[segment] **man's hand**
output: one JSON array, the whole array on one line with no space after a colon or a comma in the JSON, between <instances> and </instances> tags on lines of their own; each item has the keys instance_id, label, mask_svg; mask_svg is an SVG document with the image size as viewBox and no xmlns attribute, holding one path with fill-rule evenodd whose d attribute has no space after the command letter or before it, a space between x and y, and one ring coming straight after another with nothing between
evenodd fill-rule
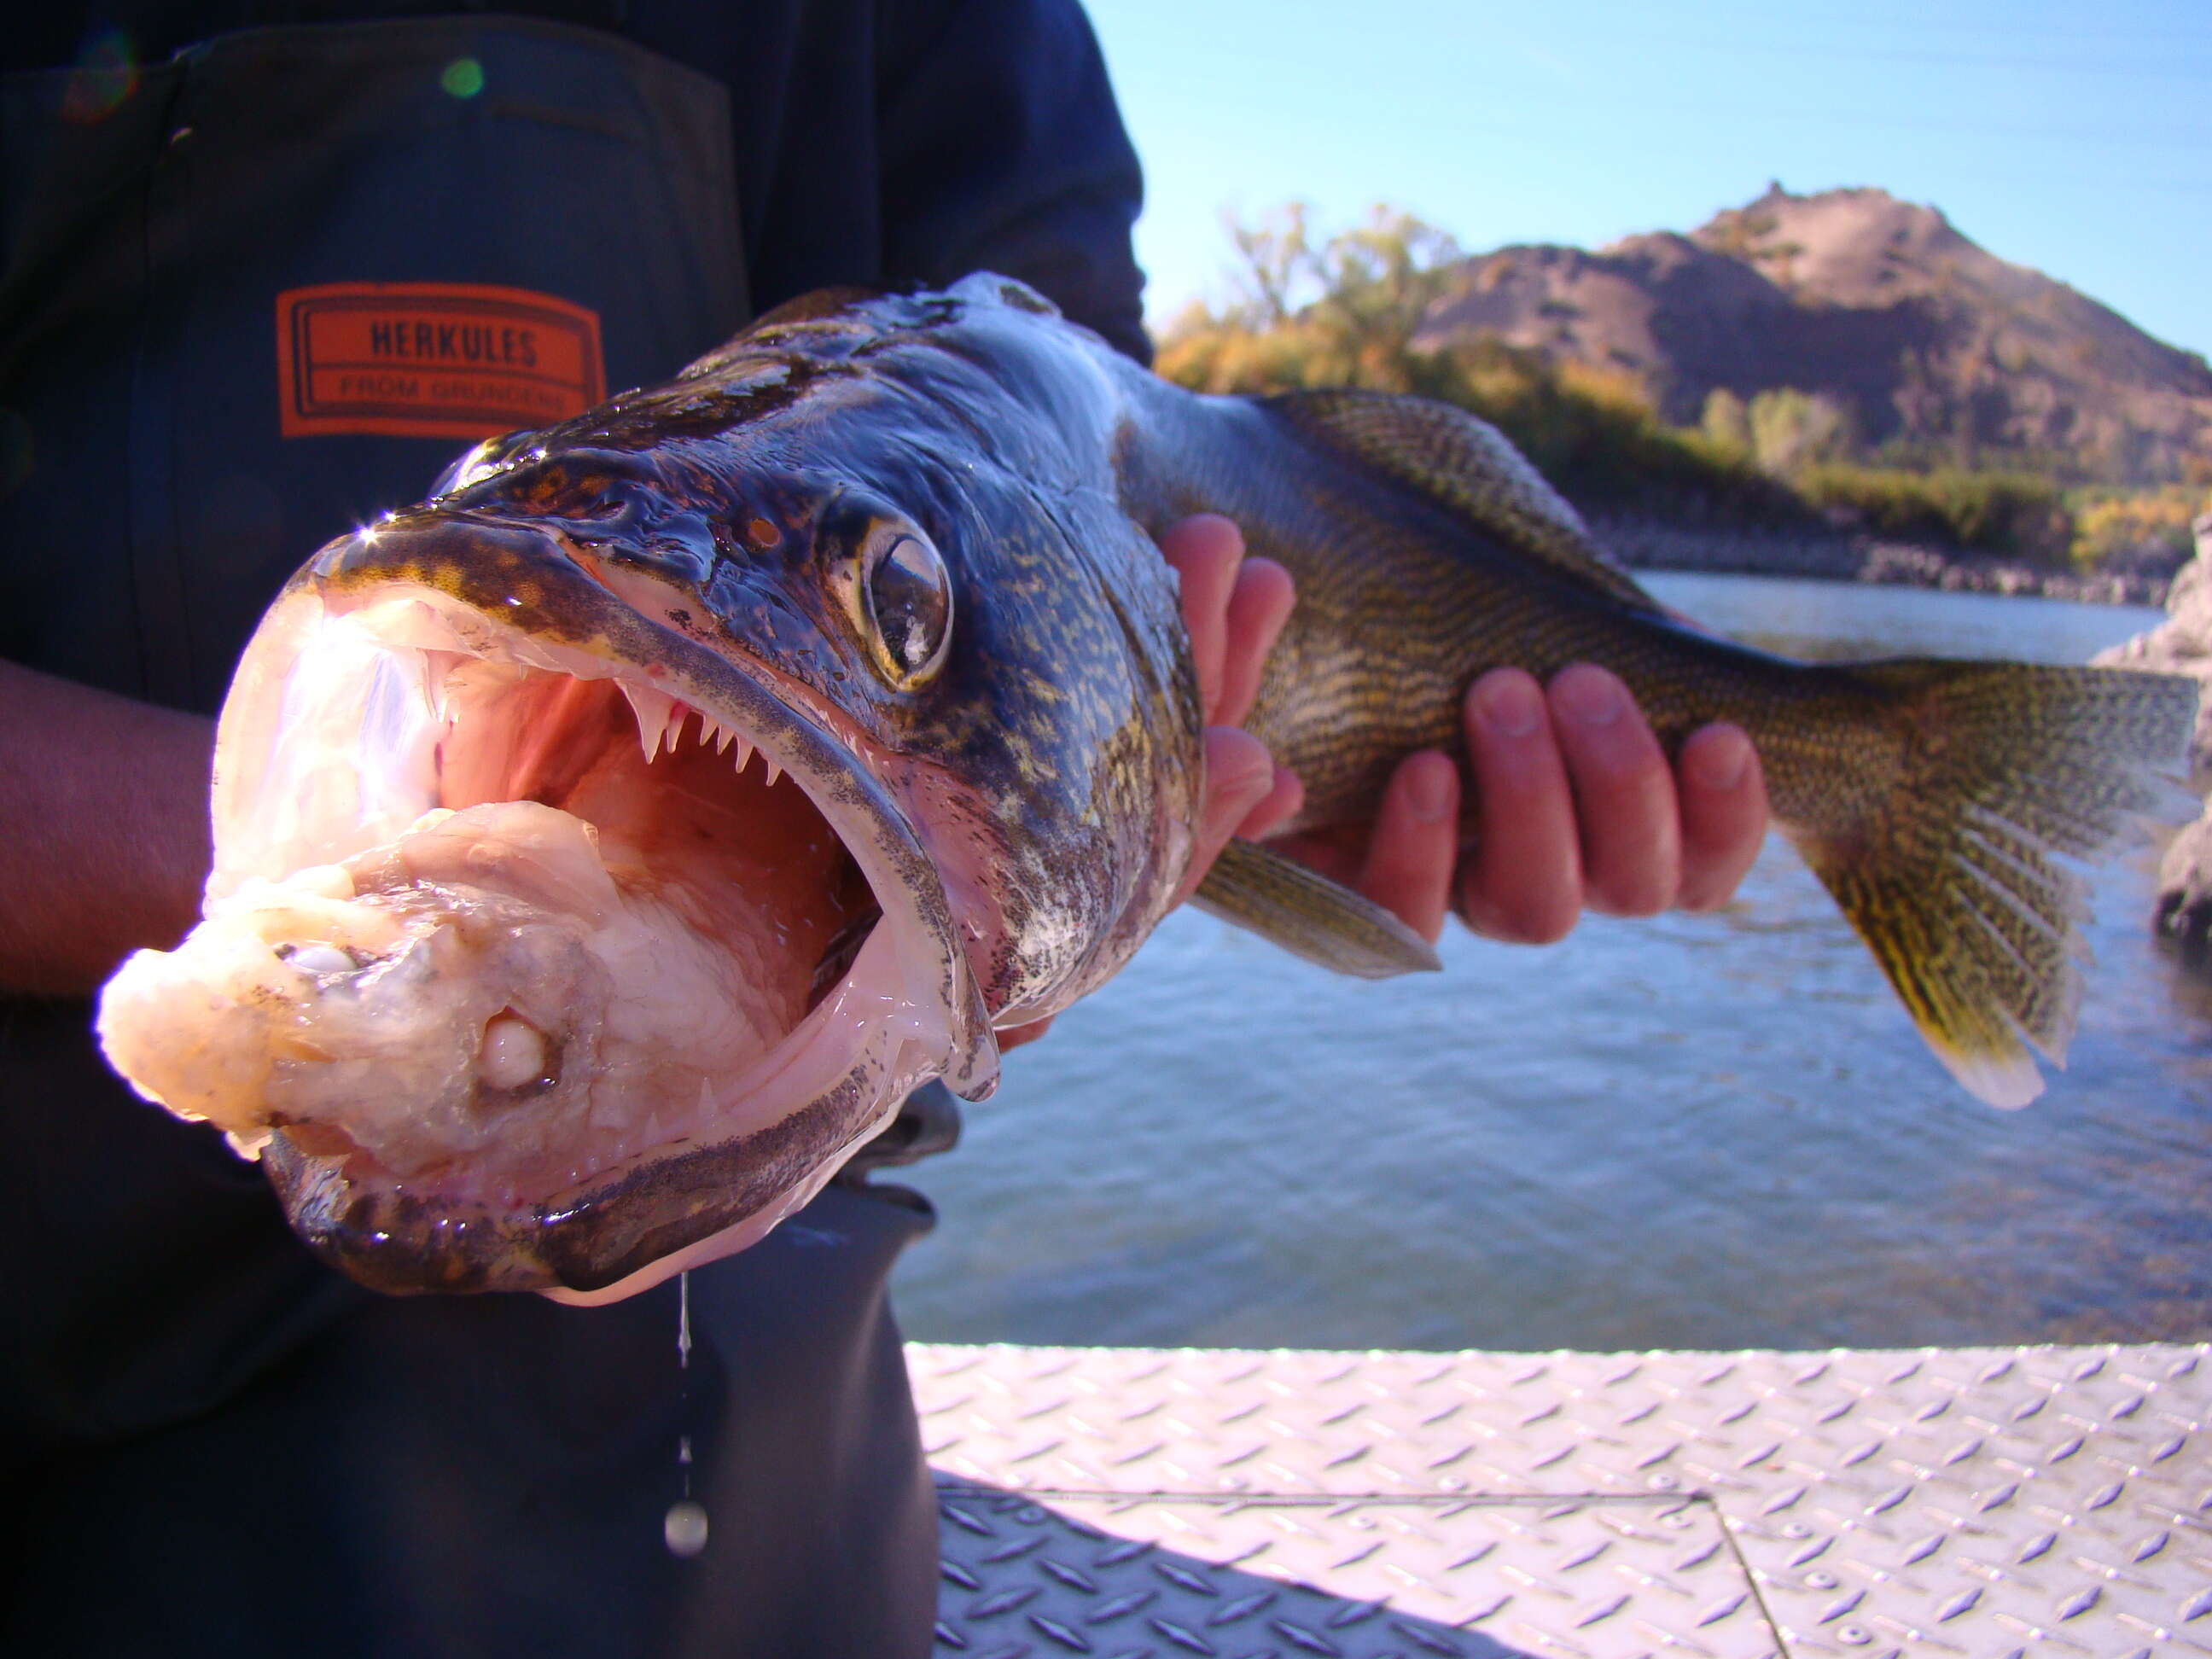
<instances>
[{"instance_id":1,"label":"man's hand","mask_svg":"<svg viewBox=\"0 0 2212 1659\"><path fill-rule=\"evenodd\" d=\"M1295 595L1289 574L1273 560L1245 557L1242 535L1229 520L1207 514L1184 520L1170 529L1159 542L1163 555L1177 573L1200 694L1206 786L1194 830L1192 858L1176 902L1188 898L1232 836L1261 836L1297 810L1303 793L1296 775L1274 763L1265 748L1240 726L1252 707L1265 661L1291 611Z\"/></svg>"},{"instance_id":2,"label":"man's hand","mask_svg":"<svg viewBox=\"0 0 2212 1659\"><path fill-rule=\"evenodd\" d=\"M1290 848L1386 907L1433 941L1449 908L1475 932L1510 942L1544 944L1565 936L1585 910L1628 916L1717 908L1728 901L1756 857L1767 824L1767 803L1757 753L1740 727L1716 723L1687 738L1672 767L1624 685L1607 670L1580 663L1562 671L1545 687L1518 669L1496 669L1471 686L1465 705L1468 752L1481 806L1478 842L1462 859L1459 846L1460 778L1455 764L1438 750L1409 756L1393 777L1367 846L1355 857L1337 845Z\"/></svg>"},{"instance_id":3,"label":"man's hand","mask_svg":"<svg viewBox=\"0 0 2212 1659\"><path fill-rule=\"evenodd\" d=\"M1366 895L1434 941L1450 908L1477 933L1511 942L1548 943L1565 935L1585 909L1626 916L1714 908L1728 901L1756 857L1766 828L1767 805L1758 759L1747 737L1733 725L1711 725L1691 734L1672 767L1624 685L1603 668L1576 664L1542 687L1520 670L1498 669L1470 687L1465 708L1468 754L1482 805L1479 842L1462 858L1459 770L1440 750L1413 755L1400 765L1364 847L1348 848L1340 837L1299 836L1277 845ZM1209 781L1186 898L1231 833L1258 837L1297 810L1298 782L1235 725L1249 712L1265 663L1293 599L1288 574L1271 561L1242 558L1242 540L1228 520L1209 515L1184 521L1163 538L1163 550L1179 571L1206 714Z\"/></svg>"}]
</instances>

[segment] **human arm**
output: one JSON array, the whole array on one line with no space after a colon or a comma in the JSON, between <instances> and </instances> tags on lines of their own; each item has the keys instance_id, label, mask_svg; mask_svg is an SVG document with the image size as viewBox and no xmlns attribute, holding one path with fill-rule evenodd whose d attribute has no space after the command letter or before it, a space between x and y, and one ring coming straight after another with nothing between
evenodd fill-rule
<instances>
[{"instance_id":1,"label":"human arm","mask_svg":"<svg viewBox=\"0 0 2212 1659\"><path fill-rule=\"evenodd\" d=\"M884 271L889 277L942 287L975 270L990 270L1023 280L1136 362L1151 361L1140 299L1143 281L1129 240L1143 198L1139 163L1121 123L1092 28L1074 0L932 0L893 9L887 17L878 116L882 125Z\"/></svg>"},{"instance_id":2,"label":"human arm","mask_svg":"<svg viewBox=\"0 0 2212 1659\"><path fill-rule=\"evenodd\" d=\"M51 995L88 995L133 948L171 946L195 921L210 855L207 806L213 727L203 717L149 705L0 660L0 991Z\"/></svg>"}]
</instances>

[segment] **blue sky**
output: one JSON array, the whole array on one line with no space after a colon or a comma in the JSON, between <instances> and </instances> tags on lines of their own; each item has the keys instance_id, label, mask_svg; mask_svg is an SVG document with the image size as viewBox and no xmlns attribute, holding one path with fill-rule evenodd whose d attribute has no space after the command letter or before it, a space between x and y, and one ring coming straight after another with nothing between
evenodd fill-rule
<instances>
[{"instance_id":1,"label":"blue sky","mask_svg":"<svg viewBox=\"0 0 2212 1659\"><path fill-rule=\"evenodd\" d=\"M1595 246L1637 230L1691 228L1779 179L1794 191L1867 184L1942 208L1959 228L1995 253L2066 281L2177 345L2212 354L2212 6L2168 0L1902 3L1900 0L1665 5L1624 0L1542 0L1511 5L1416 0L1088 0L1148 177L1148 208L1137 235L1156 322L1218 281L1228 255L1223 210L1254 217L1292 198L1312 202L1326 228L1344 227L1378 200L1410 210L1452 233L1472 252L1528 240Z\"/></svg>"}]
</instances>

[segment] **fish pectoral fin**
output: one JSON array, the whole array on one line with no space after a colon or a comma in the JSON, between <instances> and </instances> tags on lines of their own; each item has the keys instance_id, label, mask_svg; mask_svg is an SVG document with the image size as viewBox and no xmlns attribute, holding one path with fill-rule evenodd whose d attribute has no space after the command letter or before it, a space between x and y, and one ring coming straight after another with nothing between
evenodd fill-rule
<instances>
[{"instance_id":1,"label":"fish pectoral fin","mask_svg":"<svg viewBox=\"0 0 2212 1659\"><path fill-rule=\"evenodd\" d=\"M1641 611L1657 611L1656 603L1592 538L1579 516L1500 431L1463 409L1423 398L1344 388L1289 392L1261 401L1307 440L1386 477L1559 575Z\"/></svg>"},{"instance_id":2,"label":"fish pectoral fin","mask_svg":"<svg viewBox=\"0 0 2212 1659\"><path fill-rule=\"evenodd\" d=\"M1301 864L1249 841L1230 841L1194 893L1192 902L1203 910L1332 971L1370 979L1442 968L1433 947L1389 911Z\"/></svg>"}]
</instances>

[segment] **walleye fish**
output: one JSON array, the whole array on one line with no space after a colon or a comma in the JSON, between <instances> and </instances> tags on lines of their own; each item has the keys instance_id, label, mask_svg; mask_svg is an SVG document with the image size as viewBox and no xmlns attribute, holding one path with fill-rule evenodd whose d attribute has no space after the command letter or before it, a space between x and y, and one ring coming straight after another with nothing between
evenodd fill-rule
<instances>
[{"instance_id":1,"label":"walleye fish","mask_svg":"<svg viewBox=\"0 0 2212 1659\"><path fill-rule=\"evenodd\" d=\"M1484 669L1599 661L1620 673L1668 742L1713 718L1741 722L1760 750L1777 819L1843 907L1944 1065L1984 1100L2018 1105L2041 1088L2034 1053L2061 1060L2075 1014L2081 882L2056 860L2094 854L2160 798L2155 771L2179 757L2197 702L2189 682L2135 672L1921 660L1808 666L1750 651L1680 626L1595 546L1573 513L1492 428L1453 408L1348 391L1244 400L1187 394L1139 370L1018 283L980 274L943 293L817 295L766 318L665 386L627 393L565 424L478 446L417 506L330 544L283 591L245 653L220 721L205 921L173 951L136 954L105 990L99 1030L112 1062L148 1097L260 1156L298 1232L358 1279L388 1291L544 1290L580 1299L618 1296L762 1234L811 1196L917 1084L938 1076L971 1098L994 1085L999 1030L1059 1011L1115 973L1164 915L1185 868L1200 779L1200 711L1173 580L1151 537L1190 512L1222 511L1296 577L1299 599L1248 725L1306 784L1297 831L1367 822L1395 763L1419 746L1457 746L1460 696ZM1382 911L1261 847L1235 843L1200 892L1218 913L1334 968L1371 975L1435 965L1428 947Z\"/></svg>"}]
</instances>

